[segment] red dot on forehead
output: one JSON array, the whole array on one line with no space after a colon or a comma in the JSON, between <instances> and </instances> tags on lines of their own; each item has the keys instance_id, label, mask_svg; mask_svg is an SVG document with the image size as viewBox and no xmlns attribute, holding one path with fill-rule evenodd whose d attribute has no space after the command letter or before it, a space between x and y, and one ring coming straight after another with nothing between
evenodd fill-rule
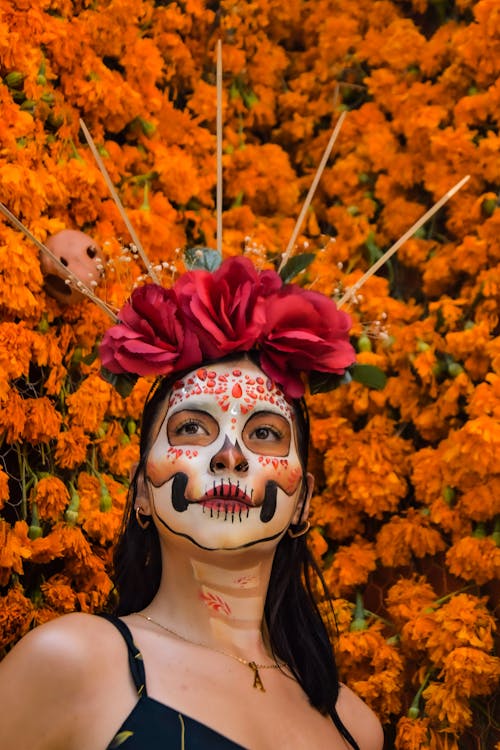
<instances>
[{"instance_id":1,"label":"red dot on forehead","mask_svg":"<svg viewBox=\"0 0 500 750\"><path fill-rule=\"evenodd\" d=\"M241 376L241 370L237 369L234 369L232 372L233 375L237 377Z\"/></svg>"},{"instance_id":2,"label":"red dot on forehead","mask_svg":"<svg viewBox=\"0 0 500 750\"><path fill-rule=\"evenodd\" d=\"M235 383L233 386L232 391L232 396L235 398L240 398L242 395L242 389L239 383Z\"/></svg>"}]
</instances>

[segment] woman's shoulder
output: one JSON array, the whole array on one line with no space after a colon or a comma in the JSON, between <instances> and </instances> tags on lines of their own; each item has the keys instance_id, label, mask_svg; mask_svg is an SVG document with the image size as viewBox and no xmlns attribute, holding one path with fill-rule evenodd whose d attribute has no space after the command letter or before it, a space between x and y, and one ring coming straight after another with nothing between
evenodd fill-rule
<instances>
[{"instance_id":1,"label":"woman's shoulder","mask_svg":"<svg viewBox=\"0 0 500 750\"><path fill-rule=\"evenodd\" d=\"M36 749L70 747L72 712L67 710L69 698L74 706L82 705L91 696L97 680L108 671L102 665L119 662L124 647L122 639L116 637L116 629L102 617L81 613L73 613L62 616L35 628L22 638L0 663L0 704L2 708L2 748L29 747ZM37 720L33 722L33 706L37 707Z\"/></svg>"},{"instance_id":2,"label":"woman's shoulder","mask_svg":"<svg viewBox=\"0 0 500 750\"><path fill-rule=\"evenodd\" d=\"M116 641L116 631L106 619L98 616L84 613L71 613L56 618L31 630L28 634L24 636L4 660L7 665L12 659L17 661L27 659L40 665L44 662L53 667L60 665L61 670L67 669L68 673L79 663L88 664L90 654L89 649L94 655L98 652L106 653L107 649Z\"/></svg>"},{"instance_id":3,"label":"woman's shoulder","mask_svg":"<svg viewBox=\"0 0 500 750\"><path fill-rule=\"evenodd\" d=\"M382 726L378 718L365 702L350 689L345 684L341 684L338 698L336 706L338 714L344 724L357 742L361 750L382 750L384 742L384 736Z\"/></svg>"}]
</instances>

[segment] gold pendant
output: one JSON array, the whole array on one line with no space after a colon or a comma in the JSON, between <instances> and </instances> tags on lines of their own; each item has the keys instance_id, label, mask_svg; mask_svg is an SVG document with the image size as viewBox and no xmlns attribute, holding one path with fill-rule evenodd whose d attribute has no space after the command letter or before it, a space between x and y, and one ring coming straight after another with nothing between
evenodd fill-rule
<instances>
[{"instance_id":1,"label":"gold pendant","mask_svg":"<svg viewBox=\"0 0 500 750\"><path fill-rule=\"evenodd\" d=\"M252 661L247 664L254 672L254 680L253 687L265 692L265 689L261 680L258 667L256 663Z\"/></svg>"}]
</instances>

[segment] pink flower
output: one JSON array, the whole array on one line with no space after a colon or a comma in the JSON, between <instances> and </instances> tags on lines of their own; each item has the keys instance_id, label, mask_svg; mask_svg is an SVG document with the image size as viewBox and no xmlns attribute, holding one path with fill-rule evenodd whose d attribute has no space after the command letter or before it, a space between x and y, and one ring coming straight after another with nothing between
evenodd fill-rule
<instances>
[{"instance_id":1,"label":"pink flower","mask_svg":"<svg viewBox=\"0 0 500 750\"><path fill-rule=\"evenodd\" d=\"M237 257L226 260L215 273L197 270L186 273L174 286L182 312L189 326L197 334L204 357L216 359L234 351L247 351L254 347L261 334L265 321L265 310L262 303L264 299L282 287L282 282L278 274L273 271L257 272L248 258Z\"/></svg>"},{"instance_id":2,"label":"pink flower","mask_svg":"<svg viewBox=\"0 0 500 750\"><path fill-rule=\"evenodd\" d=\"M187 368L196 366L201 360L201 352L197 337L182 318L175 292L154 284L148 284L136 289L119 314L120 322L106 332L100 347L100 355L103 366L115 374L131 373L143 376L152 374L157 375L164 375Z\"/></svg>"},{"instance_id":3,"label":"pink flower","mask_svg":"<svg viewBox=\"0 0 500 750\"><path fill-rule=\"evenodd\" d=\"M297 398L304 394L304 386L301 376L302 371L307 374L314 371L343 374L347 368L355 362L355 352L349 341L350 316L339 310L331 299L321 294L303 289L294 285L286 285L277 293L267 298L265 302L265 323L260 341L262 370L282 386L288 397Z\"/></svg>"}]
</instances>

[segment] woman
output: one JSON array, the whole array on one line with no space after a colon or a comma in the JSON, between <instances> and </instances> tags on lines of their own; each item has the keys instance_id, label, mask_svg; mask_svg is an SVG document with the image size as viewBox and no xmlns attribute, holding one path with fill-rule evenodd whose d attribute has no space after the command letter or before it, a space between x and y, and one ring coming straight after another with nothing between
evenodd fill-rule
<instances>
[{"instance_id":1,"label":"woman","mask_svg":"<svg viewBox=\"0 0 500 750\"><path fill-rule=\"evenodd\" d=\"M185 275L170 291L145 287L120 315L121 323L104 339L102 359L117 372L131 372L131 357L141 362L135 372L150 366L172 374L158 380L146 405L142 422L141 457L132 482L129 517L115 556L120 619L73 613L34 630L10 653L0 669L0 699L3 711L0 745L4 749L67 750L122 747L126 750L166 748L316 748L380 750L383 743L380 725L370 710L346 686L339 686L326 631L308 590L311 570L305 540L312 477L306 473L308 434L305 410L296 397L308 352L288 348L284 358L269 332L277 332L276 311L305 319L303 301L321 303L294 287L286 288L269 272L258 274L240 259L231 260L209 278L200 271ZM333 336L324 335L314 365L324 373L340 372L347 328ZM161 347L149 330L160 309L167 310ZM315 319L309 309L309 342L326 323ZM174 361L165 340L178 341ZM241 354L257 343L258 355ZM159 308L155 294L166 297ZM275 325L265 333L274 312ZM174 332L172 319L181 325Z\"/></svg>"}]
</instances>

